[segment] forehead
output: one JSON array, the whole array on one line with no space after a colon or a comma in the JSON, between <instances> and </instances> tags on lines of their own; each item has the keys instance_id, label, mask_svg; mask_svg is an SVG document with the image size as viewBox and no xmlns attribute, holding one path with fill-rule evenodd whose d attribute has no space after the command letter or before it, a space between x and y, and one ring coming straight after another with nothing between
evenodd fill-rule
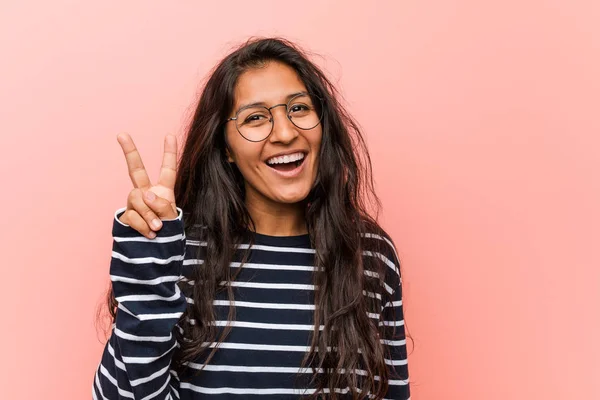
<instances>
[{"instance_id":1,"label":"forehead","mask_svg":"<svg viewBox=\"0 0 600 400\"><path fill-rule=\"evenodd\" d=\"M282 102L289 94L306 91L305 86L294 69L284 64L277 62L268 62L264 67L256 68L252 68L242 73L238 79L234 92L234 108L238 108L245 104L261 102L265 104L276 104Z\"/></svg>"}]
</instances>

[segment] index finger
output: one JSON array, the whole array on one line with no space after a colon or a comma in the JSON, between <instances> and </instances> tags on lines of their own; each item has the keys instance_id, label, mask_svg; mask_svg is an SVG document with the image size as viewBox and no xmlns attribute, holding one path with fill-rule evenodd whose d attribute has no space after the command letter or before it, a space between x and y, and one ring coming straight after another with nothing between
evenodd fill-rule
<instances>
[{"instance_id":1,"label":"index finger","mask_svg":"<svg viewBox=\"0 0 600 400\"><path fill-rule=\"evenodd\" d=\"M135 188L143 188L150 187L151 183L139 153L131 137L127 134L120 134L116 137L121 146L126 159L130 178Z\"/></svg>"},{"instance_id":2,"label":"index finger","mask_svg":"<svg viewBox=\"0 0 600 400\"><path fill-rule=\"evenodd\" d=\"M174 190L176 180L177 160L177 138L173 135L166 135L164 143L164 153L158 183L158 184Z\"/></svg>"}]
</instances>

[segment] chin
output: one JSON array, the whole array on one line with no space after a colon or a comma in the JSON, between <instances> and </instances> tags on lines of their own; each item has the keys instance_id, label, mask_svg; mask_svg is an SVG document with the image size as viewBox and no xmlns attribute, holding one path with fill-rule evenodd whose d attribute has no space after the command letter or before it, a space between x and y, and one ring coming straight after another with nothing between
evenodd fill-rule
<instances>
[{"instance_id":1,"label":"chin","mask_svg":"<svg viewBox=\"0 0 600 400\"><path fill-rule=\"evenodd\" d=\"M285 193L274 193L273 196L269 196L274 202L289 204L293 204L301 202L307 198L309 191L307 190L303 190L300 192L297 191Z\"/></svg>"}]
</instances>

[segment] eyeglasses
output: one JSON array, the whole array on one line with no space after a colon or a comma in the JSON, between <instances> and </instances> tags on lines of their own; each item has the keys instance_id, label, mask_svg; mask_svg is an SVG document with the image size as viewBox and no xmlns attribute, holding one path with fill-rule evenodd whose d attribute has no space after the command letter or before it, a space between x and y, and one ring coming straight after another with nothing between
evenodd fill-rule
<instances>
[{"instance_id":1,"label":"eyeglasses","mask_svg":"<svg viewBox=\"0 0 600 400\"><path fill-rule=\"evenodd\" d=\"M236 115L226 120L226 123L232 120L235 121L238 132L247 140L253 142L259 142L268 138L273 130L274 120L271 110L276 107L285 106L288 119L298 128L304 130L309 130L315 128L321 121L323 114L323 100L317 96L306 93L299 93L290 99L287 104L277 104L271 107L257 106L250 106L244 107L237 111Z\"/></svg>"}]
</instances>

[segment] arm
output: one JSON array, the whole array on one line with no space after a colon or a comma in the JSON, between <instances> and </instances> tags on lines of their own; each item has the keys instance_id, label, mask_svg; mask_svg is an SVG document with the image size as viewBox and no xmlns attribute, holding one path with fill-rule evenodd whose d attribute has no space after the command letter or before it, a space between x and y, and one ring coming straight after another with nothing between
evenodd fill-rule
<instances>
[{"instance_id":1,"label":"arm","mask_svg":"<svg viewBox=\"0 0 600 400\"><path fill-rule=\"evenodd\" d=\"M186 299L177 286L185 253L185 237L181 211L178 207L178 217L173 220L163 220L163 227L158 231L155 239L147 239L128 225L123 224L118 218L125 209L117 210L113 224L113 248L110 270L112 286L118 305L115 321L113 328L94 379L93 399L178 399L177 382L170 374L171 359L177 344L173 332L174 327L186 308Z\"/></svg>"},{"instance_id":2,"label":"arm","mask_svg":"<svg viewBox=\"0 0 600 400\"><path fill-rule=\"evenodd\" d=\"M383 336L382 341L387 355L385 361L389 368L389 388L384 399L405 400L410 399L409 373L408 366L406 339L404 320L402 289L402 282L399 267L399 261L394 248L390 256L393 261L393 266L396 272L394 273L390 268L386 278L387 284L394 290L390 295L385 297L385 301L380 322L383 326Z\"/></svg>"}]
</instances>

